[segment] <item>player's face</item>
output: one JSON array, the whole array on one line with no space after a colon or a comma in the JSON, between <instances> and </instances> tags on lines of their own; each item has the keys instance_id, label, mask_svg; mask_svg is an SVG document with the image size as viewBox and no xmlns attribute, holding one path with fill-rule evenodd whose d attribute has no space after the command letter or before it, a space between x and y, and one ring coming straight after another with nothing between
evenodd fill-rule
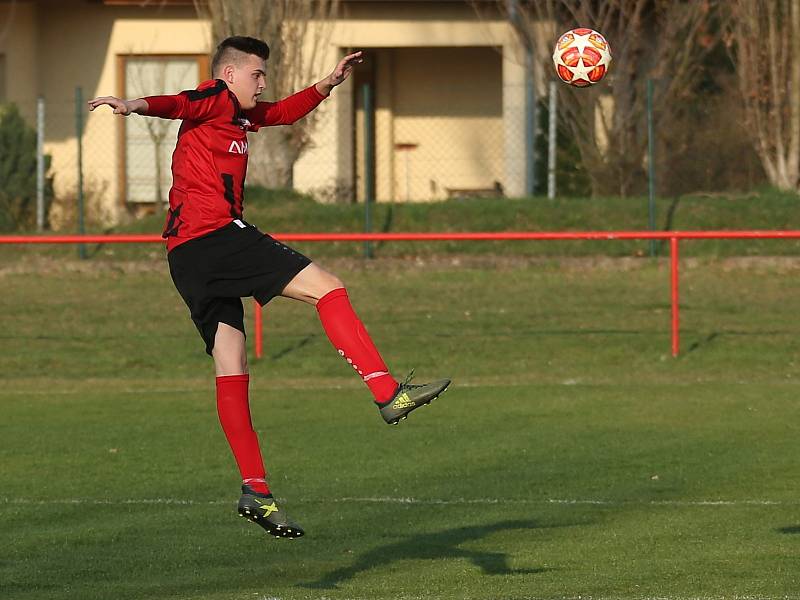
<instances>
[{"instance_id":1,"label":"player's face","mask_svg":"<svg viewBox=\"0 0 800 600\"><path fill-rule=\"evenodd\" d=\"M236 96L242 108L246 110L255 107L259 96L263 91L266 85L266 62L259 57L254 55L248 55L239 64L234 67L230 75L229 87Z\"/></svg>"}]
</instances>

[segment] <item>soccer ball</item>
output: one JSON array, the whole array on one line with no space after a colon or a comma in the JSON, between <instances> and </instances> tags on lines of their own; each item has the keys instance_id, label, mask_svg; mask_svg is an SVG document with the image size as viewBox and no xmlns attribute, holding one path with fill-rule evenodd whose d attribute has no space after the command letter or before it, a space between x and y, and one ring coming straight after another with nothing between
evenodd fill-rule
<instances>
[{"instance_id":1,"label":"soccer ball","mask_svg":"<svg viewBox=\"0 0 800 600\"><path fill-rule=\"evenodd\" d=\"M601 34L589 28L578 28L567 31L559 37L554 50L553 60L558 77L567 84L578 87L585 87L599 82L606 74L612 59L609 44Z\"/></svg>"}]
</instances>

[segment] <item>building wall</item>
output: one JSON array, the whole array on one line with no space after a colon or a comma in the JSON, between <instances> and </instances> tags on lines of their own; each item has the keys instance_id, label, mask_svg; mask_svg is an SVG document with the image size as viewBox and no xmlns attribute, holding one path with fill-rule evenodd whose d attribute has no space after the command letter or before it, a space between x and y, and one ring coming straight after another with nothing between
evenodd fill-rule
<instances>
[{"instance_id":1,"label":"building wall","mask_svg":"<svg viewBox=\"0 0 800 600\"><path fill-rule=\"evenodd\" d=\"M495 182L503 181L502 74L500 53L491 47L465 48L405 48L396 51L394 78L394 176L392 195L395 200L412 201L439 199L457 194L456 190L471 190L492 188Z\"/></svg>"},{"instance_id":2,"label":"building wall","mask_svg":"<svg viewBox=\"0 0 800 600\"><path fill-rule=\"evenodd\" d=\"M5 101L17 103L24 117L31 123L35 123L36 99L39 93L37 78L39 59L39 35L37 19L37 8L32 2L18 2L12 4L6 3L0 4L0 24L7 24L6 35L0 38L0 54L4 55L5 69L3 87L5 91Z\"/></svg>"}]
</instances>

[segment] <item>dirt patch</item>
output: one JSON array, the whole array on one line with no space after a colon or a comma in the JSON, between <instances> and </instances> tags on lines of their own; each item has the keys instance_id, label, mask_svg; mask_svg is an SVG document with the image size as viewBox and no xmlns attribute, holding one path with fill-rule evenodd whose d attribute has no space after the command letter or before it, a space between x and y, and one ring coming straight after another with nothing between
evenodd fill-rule
<instances>
[{"instance_id":1,"label":"dirt patch","mask_svg":"<svg viewBox=\"0 0 800 600\"><path fill-rule=\"evenodd\" d=\"M610 257L602 256L578 257L539 257L520 255L461 255L437 254L433 255L414 255L366 260L362 258L324 258L317 263L331 271L399 271L413 269L446 270L471 269L514 270L526 268L543 268L573 272L597 271L632 271L652 266L654 259L660 268L669 268L669 258ZM0 276L35 274L71 274L134 273L167 272L167 264L163 257L134 260L69 259L38 256L24 256L13 262L0 265ZM753 256L755 257L689 258L681 260L681 269L703 268L713 265L727 272L738 270L750 270L776 272L782 273L800 271L800 257L790 256Z\"/></svg>"},{"instance_id":2,"label":"dirt patch","mask_svg":"<svg viewBox=\"0 0 800 600\"><path fill-rule=\"evenodd\" d=\"M724 271L745 270L753 270L787 272L800 270L800 257L794 256L751 256L747 257L731 257L715 259L688 259L686 262L689 267L709 264L709 262L720 265Z\"/></svg>"}]
</instances>

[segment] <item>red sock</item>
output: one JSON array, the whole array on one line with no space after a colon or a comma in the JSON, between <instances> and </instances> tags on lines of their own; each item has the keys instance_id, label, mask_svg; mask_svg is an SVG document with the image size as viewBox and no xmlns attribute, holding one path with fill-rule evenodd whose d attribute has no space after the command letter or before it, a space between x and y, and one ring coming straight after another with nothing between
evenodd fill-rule
<instances>
[{"instance_id":1,"label":"red sock","mask_svg":"<svg viewBox=\"0 0 800 600\"><path fill-rule=\"evenodd\" d=\"M358 373L367 385L378 403L385 403L393 397L398 384L390 374L387 367L376 348L363 324L354 312L345 289L337 287L319 300L316 307L325 332L336 349Z\"/></svg>"},{"instance_id":2,"label":"red sock","mask_svg":"<svg viewBox=\"0 0 800 600\"><path fill-rule=\"evenodd\" d=\"M249 374L221 376L216 378L217 404L219 419L240 471L244 483L258 493L269 494L269 489L265 480L265 471L256 433L253 429L250 414L248 395Z\"/></svg>"}]
</instances>

